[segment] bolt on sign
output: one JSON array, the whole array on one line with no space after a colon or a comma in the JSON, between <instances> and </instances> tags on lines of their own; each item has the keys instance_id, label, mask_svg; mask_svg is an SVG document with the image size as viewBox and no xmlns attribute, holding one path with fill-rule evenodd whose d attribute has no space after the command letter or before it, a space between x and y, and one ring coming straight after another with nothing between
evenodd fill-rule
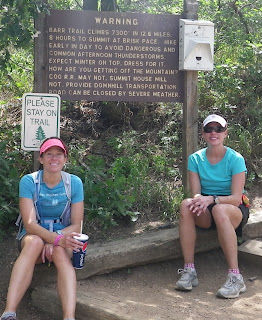
<instances>
[{"instance_id":1,"label":"bolt on sign","mask_svg":"<svg viewBox=\"0 0 262 320\"><path fill-rule=\"evenodd\" d=\"M60 137L60 107L61 101L60 96L56 94L38 93L27 93L23 95L22 102L22 124L21 145L22 149L29 151L38 151L42 141L49 137L54 136Z\"/></svg>"},{"instance_id":2,"label":"bolt on sign","mask_svg":"<svg viewBox=\"0 0 262 320\"><path fill-rule=\"evenodd\" d=\"M61 10L52 10L47 19L47 39L48 61L47 74L48 82L47 86L49 93L59 94L63 100L116 101L174 102L183 102L183 72L178 70L179 58L178 51L179 43L179 20L182 16L176 15L106 12Z\"/></svg>"}]
</instances>

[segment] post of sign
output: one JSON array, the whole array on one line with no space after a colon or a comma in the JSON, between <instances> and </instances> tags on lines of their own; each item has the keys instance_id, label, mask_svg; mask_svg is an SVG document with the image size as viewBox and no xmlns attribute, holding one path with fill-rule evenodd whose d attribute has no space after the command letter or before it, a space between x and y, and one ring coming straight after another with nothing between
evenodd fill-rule
<instances>
[{"instance_id":1,"label":"post of sign","mask_svg":"<svg viewBox=\"0 0 262 320\"><path fill-rule=\"evenodd\" d=\"M84 0L83 3L83 10L87 10L96 11L98 10L98 0Z\"/></svg>"},{"instance_id":2,"label":"post of sign","mask_svg":"<svg viewBox=\"0 0 262 320\"><path fill-rule=\"evenodd\" d=\"M184 71L184 92L183 115L183 128L182 137L183 144L182 155L182 175L183 185L186 191L189 191L189 181L187 167L187 161L190 154L196 151L198 140L198 117L197 94L197 89L198 71ZM184 18L198 20L197 12L198 6L198 2L194 0L184 0Z\"/></svg>"},{"instance_id":3,"label":"post of sign","mask_svg":"<svg viewBox=\"0 0 262 320\"><path fill-rule=\"evenodd\" d=\"M35 59L34 64L34 93L44 93L48 92L47 89L47 69L46 71L47 63L47 50L46 31L45 33L46 27L46 14L41 13L35 21L35 26L36 32L34 38L34 51L35 49L34 55ZM37 160L39 155L39 151L34 151L33 156L33 164L34 170L37 170L38 162ZM45 0L44 3L49 2Z\"/></svg>"}]
</instances>

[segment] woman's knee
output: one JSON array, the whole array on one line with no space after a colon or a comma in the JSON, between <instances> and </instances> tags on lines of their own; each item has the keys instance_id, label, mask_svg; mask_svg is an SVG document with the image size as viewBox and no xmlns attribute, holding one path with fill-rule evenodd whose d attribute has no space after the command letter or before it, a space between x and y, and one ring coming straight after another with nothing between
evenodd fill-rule
<instances>
[{"instance_id":1,"label":"woman's knee","mask_svg":"<svg viewBox=\"0 0 262 320\"><path fill-rule=\"evenodd\" d=\"M44 240L38 236L36 235L26 235L22 241L22 249L26 247L27 248L31 248L36 249L40 248L42 250L44 246Z\"/></svg>"},{"instance_id":2,"label":"woman's knee","mask_svg":"<svg viewBox=\"0 0 262 320\"><path fill-rule=\"evenodd\" d=\"M192 213L191 212L189 209L189 205L191 201L191 199L185 199L181 202L180 209L180 216L184 216Z\"/></svg>"},{"instance_id":3,"label":"woman's knee","mask_svg":"<svg viewBox=\"0 0 262 320\"><path fill-rule=\"evenodd\" d=\"M21 246L23 251L24 250L36 252L40 252L43 250L44 244L44 243L43 239L36 235L26 235L22 241Z\"/></svg>"},{"instance_id":4,"label":"woman's knee","mask_svg":"<svg viewBox=\"0 0 262 320\"><path fill-rule=\"evenodd\" d=\"M242 215L240 209L232 205L223 204L219 204L215 206L214 206L212 210L212 214L216 224L219 228L220 224L222 226L229 222L235 228L239 225L242 219Z\"/></svg>"},{"instance_id":5,"label":"woman's knee","mask_svg":"<svg viewBox=\"0 0 262 320\"><path fill-rule=\"evenodd\" d=\"M72 264L71 261L71 252L69 252L65 249L59 246L55 247L54 246L53 255L53 260L56 266L62 266L68 263Z\"/></svg>"}]
</instances>

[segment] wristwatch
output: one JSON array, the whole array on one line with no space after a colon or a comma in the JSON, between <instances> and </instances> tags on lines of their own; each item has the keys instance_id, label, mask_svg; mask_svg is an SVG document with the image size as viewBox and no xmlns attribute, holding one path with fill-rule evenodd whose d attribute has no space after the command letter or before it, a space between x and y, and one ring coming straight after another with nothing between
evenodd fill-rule
<instances>
[{"instance_id":1,"label":"wristwatch","mask_svg":"<svg viewBox=\"0 0 262 320\"><path fill-rule=\"evenodd\" d=\"M217 195L213 195L214 201L215 204L219 204L220 203L219 199Z\"/></svg>"},{"instance_id":2,"label":"wristwatch","mask_svg":"<svg viewBox=\"0 0 262 320\"><path fill-rule=\"evenodd\" d=\"M61 230L58 230L55 232L59 235L63 235L63 234Z\"/></svg>"}]
</instances>

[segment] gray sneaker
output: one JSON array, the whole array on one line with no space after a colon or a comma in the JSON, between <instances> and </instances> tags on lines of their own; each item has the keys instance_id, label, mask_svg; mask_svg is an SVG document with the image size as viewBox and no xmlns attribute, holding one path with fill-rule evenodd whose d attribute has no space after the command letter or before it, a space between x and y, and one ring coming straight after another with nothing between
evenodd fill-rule
<instances>
[{"instance_id":1,"label":"gray sneaker","mask_svg":"<svg viewBox=\"0 0 262 320\"><path fill-rule=\"evenodd\" d=\"M177 290L188 291L192 290L192 287L194 287L198 285L198 280L196 271L191 269L192 268L187 267L187 268L178 270L178 274L182 274L181 275L180 279L176 282L176 286L175 289Z\"/></svg>"},{"instance_id":2,"label":"gray sneaker","mask_svg":"<svg viewBox=\"0 0 262 320\"><path fill-rule=\"evenodd\" d=\"M240 293L242 293L246 291L246 287L244 283L244 281L242 275L237 275L229 272L227 280L222 287L218 290L217 295L218 297L227 298L236 298L238 297Z\"/></svg>"}]
</instances>

